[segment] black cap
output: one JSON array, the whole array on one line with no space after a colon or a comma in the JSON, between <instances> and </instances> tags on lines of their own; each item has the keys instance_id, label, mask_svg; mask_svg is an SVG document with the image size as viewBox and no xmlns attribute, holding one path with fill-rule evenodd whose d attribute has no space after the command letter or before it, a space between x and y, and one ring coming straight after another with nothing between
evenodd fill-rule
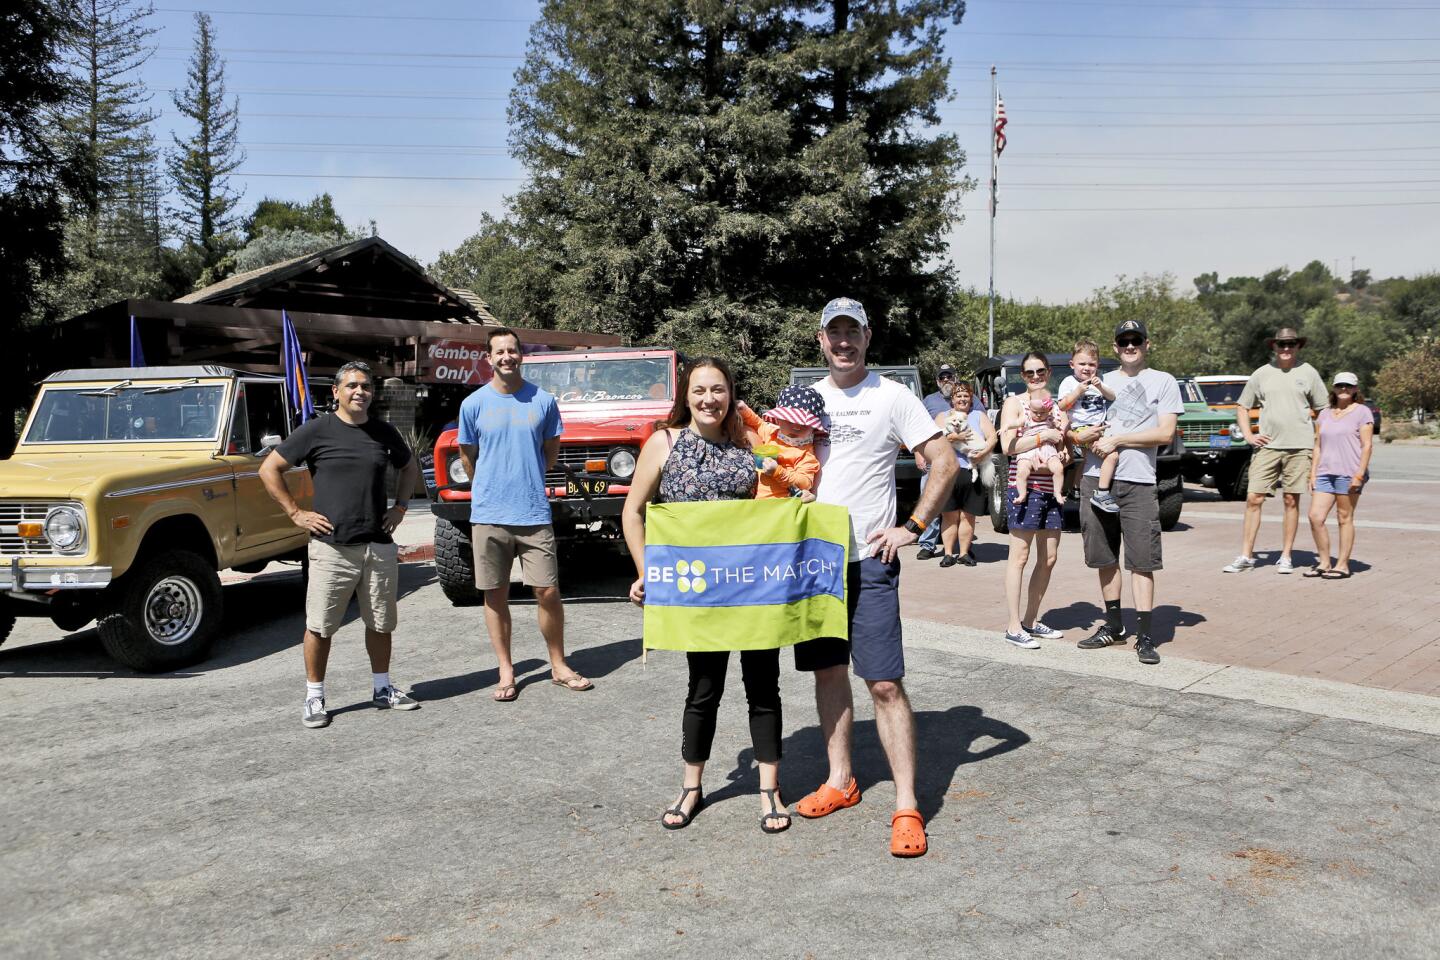
<instances>
[{"instance_id":1,"label":"black cap","mask_svg":"<svg viewBox=\"0 0 1440 960\"><path fill-rule=\"evenodd\" d=\"M938 379L946 375L955 376L955 370L953 366L947 363L943 363L937 368L936 378Z\"/></svg>"},{"instance_id":2,"label":"black cap","mask_svg":"<svg viewBox=\"0 0 1440 960\"><path fill-rule=\"evenodd\" d=\"M1148 340L1148 333L1144 323L1141 320L1129 319L1120 323L1115 330L1114 337L1117 341L1123 335L1132 333L1137 334L1144 340Z\"/></svg>"}]
</instances>

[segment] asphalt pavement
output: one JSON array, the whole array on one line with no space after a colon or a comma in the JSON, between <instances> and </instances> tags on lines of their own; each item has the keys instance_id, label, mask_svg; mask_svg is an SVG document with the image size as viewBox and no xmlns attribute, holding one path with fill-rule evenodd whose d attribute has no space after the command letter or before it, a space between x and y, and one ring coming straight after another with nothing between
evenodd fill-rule
<instances>
[{"instance_id":1,"label":"asphalt pavement","mask_svg":"<svg viewBox=\"0 0 1440 960\"><path fill-rule=\"evenodd\" d=\"M1118 679L968 655L915 627L906 682L918 716L921 806L929 819L930 855L901 862L886 853L894 796L863 689L857 686L856 764L865 800L855 808L764 836L736 665L705 786L710 804L687 830L663 831L656 819L680 786L679 730L686 669L681 655L659 651L640 663L640 612L619 600L626 580L600 555L570 572L567 613L573 665L597 684L580 694L551 685L531 602L516 590L516 655L524 676L516 703L492 703L496 675L478 611L445 603L427 564L405 566L393 677L423 702L415 713L372 710L361 625L352 619L336 638L328 686L334 724L320 731L301 728L300 578L289 572L226 586L227 636L210 662L173 675L136 676L106 661L93 630L64 638L44 621L22 622L0 653L0 713L8 733L0 830L0 956L31 957L1002 957L1379 957L1434 958L1440 938L1440 738L1430 734ZM793 804L825 775L809 684L784 658L784 797Z\"/></svg>"}]
</instances>

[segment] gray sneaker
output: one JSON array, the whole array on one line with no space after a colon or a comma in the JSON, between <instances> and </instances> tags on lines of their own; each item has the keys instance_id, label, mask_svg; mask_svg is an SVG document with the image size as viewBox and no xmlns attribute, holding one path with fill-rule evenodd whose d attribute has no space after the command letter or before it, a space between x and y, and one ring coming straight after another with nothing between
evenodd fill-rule
<instances>
[{"instance_id":1,"label":"gray sneaker","mask_svg":"<svg viewBox=\"0 0 1440 960\"><path fill-rule=\"evenodd\" d=\"M1120 509L1120 505L1118 501L1109 491L1097 490L1090 499L1091 505L1097 509L1111 514L1118 513Z\"/></svg>"},{"instance_id":2,"label":"gray sneaker","mask_svg":"<svg viewBox=\"0 0 1440 960\"><path fill-rule=\"evenodd\" d=\"M1253 570L1256 566L1256 562L1254 558L1241 555L1235 558L1231 563L1222 568L1222 572L1227 573L1235 573Z\"/></svg>"},{"instance_id":3,"label":"gray sneaker","mask_svg":"<svg viewBox=\"0 0 1440 960\"><path fill-rule=\"evenodd\" d=\"M1294 570L1293 561L1288 557L1283 557L1276 563L1276 573L1284 575L1292 574Z\"/></svg>"},{"instance_id":4,"label":"gray sneaker","mask_svg":"<svg viewBox=\"0 0 1440 960\"><path fill-rule=\"evenodd\" d=\"M1041 644L1023 629L1017 634L1013 634L1007 631L1004 636L1005 640L1018 647L1026 649L1038 649Z\"/></svg>"},{"instance_id":5,"label":"gray sneaker","mask_svg":"<svg viewBox=\"0 0 1440 960\"><path fill-rule=\"evenodd\" d=\"M377 709L387 709L410 710L418 709L421 704L392 685L373 692L372 703Z\"/></svg>"},{"instance_id":6,"label":"gray sneaker","mask_svg":"<svg viewBox=\"0 0 1440 960\"><path fill-rule=\"evenodd\" d=\"M308 728L320 728L330 725L330 716L325 707L324 699L319 697L314 697L306 699L302 713L302 724Z\"/></svg>"},{"instance_id":7,"label":"gray sneaker","mask_svg":"<svg viewBox=\"0 0 1440 960\"><path fill-rule=\"evenodd\" d=\"M1062 632L1049 627L1037 619L1032 626L1024 627L1024 632L1028 633L1032 638L1043 640L1058 640L1064 637Z\"/></svg>"}]
</instances>

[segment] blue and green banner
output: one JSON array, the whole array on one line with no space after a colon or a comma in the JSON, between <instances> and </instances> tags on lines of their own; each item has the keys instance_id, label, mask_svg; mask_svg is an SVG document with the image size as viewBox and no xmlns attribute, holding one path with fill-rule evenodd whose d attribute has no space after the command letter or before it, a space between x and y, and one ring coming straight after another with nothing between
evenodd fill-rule
<instances>
[{"instance_id":1,"label":"blue and green banner","mask_svg":"<svg viewBox=\"0 0 1440 960\"><path fill-rule=\"evenodd\" d=\"M771 649L823 636L847 637L846 574L850 525L847 508L790 499L651 504L646 514L644 647L694 651Z\"/></svg>"}]
</instances>

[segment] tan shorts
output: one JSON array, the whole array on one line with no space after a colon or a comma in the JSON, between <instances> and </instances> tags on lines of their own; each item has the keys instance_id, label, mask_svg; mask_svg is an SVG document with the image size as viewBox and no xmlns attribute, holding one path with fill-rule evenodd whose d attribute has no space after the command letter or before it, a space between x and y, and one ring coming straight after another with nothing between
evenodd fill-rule
<instances>
[{"instance_id":1,"label":"tan shorts","mask_svg":"<svg viewBox=\"0 0 1440 960\"><path fill-rule=\"evenodd\" d=\"M335 545L312 539L309 544L309 577L306 600L306 629L320 637L331 638L340 627L352 596L357 596L360 615L367 628L382 633L392 633L397 623L398 563L398 544L366 543Z\"/></svg>"},{"instance_id":2,"label":"tan shorts","mask_svg":"<svg viewBox=\"0 0 1440 960\"><path fill-rule=\"evenodd\" d=\"M1261 446L1253 452L1249 469L1248 494L1270 494L1278 485L1285 494L1302 494L1308 491L1312 453L1311 449L1299 450L1279 450Z\"/></svg>"},{"instance_id":3,"label":"tan shorts","mask_svg":"<svg viewBox=\"0 0 1440 960\"><path fill-rule=\"evenodd\" d=\"M552 525L524 526L473 524L472 533L476 586L481 591L508 586L514 560L518 556L521 566L523 583L533 587L553 587L559 584L557 547Z\"/></svg>"}]
</instances>

